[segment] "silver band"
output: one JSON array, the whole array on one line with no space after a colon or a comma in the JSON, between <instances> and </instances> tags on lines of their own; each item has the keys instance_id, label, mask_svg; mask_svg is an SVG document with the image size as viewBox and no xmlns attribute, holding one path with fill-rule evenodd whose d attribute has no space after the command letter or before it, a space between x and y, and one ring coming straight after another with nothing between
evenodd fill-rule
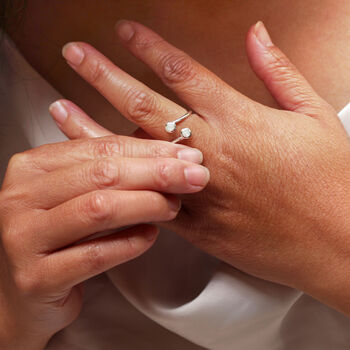
<instances>
[{"instance_id":1,"label":"silver band","mask_svg":"<svg viewBox=\"0 0 350 350\"><path fill-rule=\"evenodd\" d=\"M192 133L191 129L187 128L183 128L181 131L181 136L172 141L172 143L177 143L185 139L189 139L191 137Z\"/></svg>"},{"instance_id":2,"label":"silver band","mask_svg":"<svg viewBox=\"0 0 350 350\"><path fill-rule=\"evenodd\" d=\"M168 133L174 133L176 129L176 124L182 121L192 115L192 111L189 111L183 115L179 118L173 121L169 122L166 123L165 127L165 131Z\"/></svg>"}]
</instances>

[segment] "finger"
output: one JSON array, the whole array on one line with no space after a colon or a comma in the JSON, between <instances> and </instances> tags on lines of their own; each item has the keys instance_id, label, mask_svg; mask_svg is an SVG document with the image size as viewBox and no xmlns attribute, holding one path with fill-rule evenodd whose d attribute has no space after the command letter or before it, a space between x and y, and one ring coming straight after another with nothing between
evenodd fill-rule
<instances>
[{"instance_id":1,"label":"finger","mask_svg":"<svg viewBox=\"0 0 350 350\"><path fill-rule=\"evenodd\" d=\"M49 108L49 110L56 123L64 134L71 140L76 139L101 137L114 134L97 123L82 110L72 102L67 100L60 100L53 103ZM142 129L138 128L129 136L132 137L146 139L154 139Z\"/></svg>"},{"instance_id":2,"label":"finger","mask_svg":"<svg viewBox=\"0 0 350 350\"><path fill-rule=\"evenodd\" d=\"M175 136L165 133L165 124L169 121L174 120L186 113L186 110L175 103L155 92L117 67L109 60L88 44L82 43L68 43L63 49L63 55L71 67L102 94L107 100L127 118L142 128L153 137L166 140L173 140ZM204 131L206 123L198 116L194 114L182 123L187 126L196 125L196 129Z\"/></svg>"},{"instance_id":3,"label":"finger","mask_svg":"<svg viewBox=\"0 0 350 350\"><path fill-rule=\"evenodd\" d=\"M303 76L281 51L281 50L272 43L271 39L262 22L259 22L250 28L247 37L247 51L251 66L260 79L264 82L266 86L279 104L285 109L314 117L318 117L326 114L330 107L313 89Z\"/></svg>"},{"instance_id":4,"label":"finger","mask_svg":"<svg viewBox=\"0 0 350 350\"><path fill-rule=\"evenodd\" d=\"M114 190L152 190L167 193L174 193L179 194L190 193L194 193L202 190L209 180L209 171L203 166L175 159L167 158L142 158L106 157L101 159L87 162L82 164L67 168L63 168L35 178L28 184L24 183L21 192L25 192L27 197L36 208L49 209L80 195L97 190L109 189Z\"/></svg>"},{"instance_id":5,"label":"finger","mask_svg":"<svg viewBox=\"0 0 350 350\"><path fill-rule=\"evenodd\" d=\"M180 203L179 199L172 195L165 196L157 192L147 191L129 191L97 190L75 198L52 209L41 212L37 217L31 233L27 234L26 238L31 242L36 242L38 252L45 253L59 249L86 238L95 233L143 223L171 221L175 218L180 208Z\"/></svg>"},{"instance_id":6,"label":"finger","mask_svg":"<svg viewBox=\"0 0 350 350\"><path fill-rule=\"evenodd\" d=\"M152 246L158 234L158 230L155 226L145 225L140 225L107 236L82 243L54 253L47 256L48 266L54 267L54 272L50 274L56 277L45 286L51 290L58 290L72 287L90 278L108 270L114 267L139 256Z\"/></svg>"},{"instance_id":7,"label":"finger","mask_svg":"<svg viewBox=\"0 0 350 350\"><path fill-rule=\"evenodd\" d=\"M201 65L184 52L174 47L157 34L148 28L138 23L124 20L117 23L116 28L116 32L118 36L127 48L138 58L148 65L162 80L165 84L173 90L187 105L198 113L205 119L208 115L219 119L222 115L223 107L237 100L241 102L248 99L236 91L217 76Z\"/></svg>"},{"instance_id":8,"label":"finger","mask_svg":"<svg viewBox=\"0 0 350 350\"><path fill-rule=\"evenodd\" d=\"M183 160L197 163L201 163L203 159L202 153L198 150L179 144L174 144L162 141L137 139L125 136L119 136L113 135L100 138L83 139L41 146L18 154L12 158L7 169L11 174L12 181L17 179L26 171L30 176L34 173L40 174L50 172L65 167L81 164L87 161L109 157L165 158L177 158ZM17 172L20 167L21 172Z\"/></svg>"},{"instance_id":9,"label":"finger","mask_svg":"<svg viewBox=\"0 0 350 350\"><path fill-rule=\"evenodd\" d=\"M88 138L101 137L110 135L114 134L97 123L91 118L83 111L77 106L71 102L67 100L59 100L52 104L49 108L51 114L63 133L70 139L77 139Z\"/></svg>"}]
</instances>

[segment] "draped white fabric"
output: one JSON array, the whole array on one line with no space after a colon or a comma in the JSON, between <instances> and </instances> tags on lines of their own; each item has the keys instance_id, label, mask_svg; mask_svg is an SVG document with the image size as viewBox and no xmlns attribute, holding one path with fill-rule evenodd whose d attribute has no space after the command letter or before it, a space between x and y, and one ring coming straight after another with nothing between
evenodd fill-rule
<instances>
[{"instance_id":1,"label":"draped white fabric","mask_svg":"<svg viewBox=\"0 0 350 350\"><path fill-rule=\"evenodd\" d=\"M105 274L90 280L87 284L84 307L81 315L72 325L55 336L47 347L52 350L65 349L196 349L205 348L221 350L235 349L240 350L272 350L276 349L291 350L309 350L350 349L350 319L334 311L301 292L251 277L201 252L171 232L162 232L161 237L152 249L140 258L109 271ZM14 153L44 144L66 139L58 129L48 114L48 105L61 96L28 65L6 39L0 49L0 143L1 171L3 176L9 157ZM350 134L350 104L338 114Z\"/></svg>"}]
</instances>

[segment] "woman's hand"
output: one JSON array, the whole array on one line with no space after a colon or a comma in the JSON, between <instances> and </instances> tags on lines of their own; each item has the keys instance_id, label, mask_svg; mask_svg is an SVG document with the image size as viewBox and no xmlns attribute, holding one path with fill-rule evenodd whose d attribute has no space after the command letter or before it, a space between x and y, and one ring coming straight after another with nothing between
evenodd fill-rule
<instances>
[{"instance_id":1,"label":"woman's hand","mask_svg":"<svg viewBox=\"0 0 350 350\"><path fill-rule=\"evenodd\" d=\"M70 141L42 146L13 156L9 164L0 195L0 349L42 349L50 337L73 321L79 313L82 305L82 282L115 266L138 256L151 247L157 236L156 226L140 223L163 222L175 219L180 207L179 199L169 193L193 193L201 190L208 180L208 171L199 164L203 158L200 152L184 146L161 141L142 140L113 135L99 138ZM119 232L115 230L130 225L137 225ZM52 106L52 113L57 113L60 105ZM90 236L105 231L103 236Z\"/></svg>"},{"instance_id":2,"label":"woman's hand","mask_svg":"<svg viewBox=\"0 0 350 350\"><path fill-rule=\"evenodd\" d=\"M115 27L121 40L133 54L144 62L196 113L180 125L192 128L193 136L187 143L203 151L206 165L211 170L211 180L206 190L198 194L183 196L183 208L171 227L199 247L249 274L300 289L350 315L350 175L350 142L333 108L319 97L297 70L271 41L262 23L252 26L247 37L247 51L252 67L284 110L273 109L255 102L238 92L181 51L173 47L152 31L137 23L123 21ZM153 91L118 68L92 47L83 43L69 43L62 52L72 68L97 89L126 117L137 124L152 137L170 140L164 130L164 124L185 113L185 109ZM85 128L99 132L86 118Z\"/></svg>"}]
</instances>

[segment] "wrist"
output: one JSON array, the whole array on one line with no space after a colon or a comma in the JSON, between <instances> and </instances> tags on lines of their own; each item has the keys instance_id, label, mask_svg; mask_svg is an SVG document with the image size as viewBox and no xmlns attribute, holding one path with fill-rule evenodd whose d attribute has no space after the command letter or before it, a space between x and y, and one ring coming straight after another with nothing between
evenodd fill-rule
<instances>
[{"instance_id":1,"label":"wrist","mask_svg":"<svg viewBox=\"0 0 350 350\"><path fill-rule=\"evenodd\" d=\"M349 316L350 316L350 221L346 215L344 216L337 216L336 223L330 224L331 229L319 231L318 238L319 246L310 248L302 274L295 287L310 295L321 302Z\"/></svg>"}]
</instances>

